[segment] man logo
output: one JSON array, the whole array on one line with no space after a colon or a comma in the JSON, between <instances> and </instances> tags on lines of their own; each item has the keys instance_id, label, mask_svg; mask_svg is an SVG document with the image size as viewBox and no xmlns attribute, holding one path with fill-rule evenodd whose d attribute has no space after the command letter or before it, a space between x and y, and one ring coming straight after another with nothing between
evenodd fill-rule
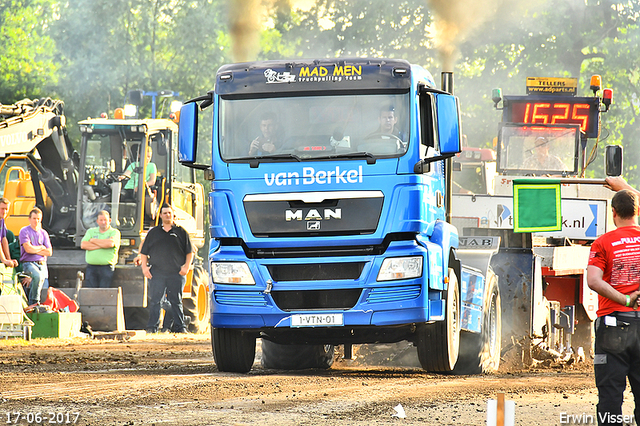
<instances>
[{"instance_id":1,"label":"man logo","mask_svg":"<svg viewBox=\"0 0 640 426\"><path fill-rule=\"evenodd\" d=\"M307 222L307 230L312 231L318 231L320 230L321 222L317 221L309 221L311 222Z\"/></svg>"},{"instance_id":2,"label":"man logo","mask_svg":"<svg viewBox=\"0 0 640 426\"><path fill-rule=\"evenodd\" d=\"M332 209L326 208L321 212L316 209L310 209L305 213L302 209L290 210L285 210L285 219L287 222L292 221L315 221L335 219L341 219L342 209L338 208Z\"/></svg>"}]
</instances>

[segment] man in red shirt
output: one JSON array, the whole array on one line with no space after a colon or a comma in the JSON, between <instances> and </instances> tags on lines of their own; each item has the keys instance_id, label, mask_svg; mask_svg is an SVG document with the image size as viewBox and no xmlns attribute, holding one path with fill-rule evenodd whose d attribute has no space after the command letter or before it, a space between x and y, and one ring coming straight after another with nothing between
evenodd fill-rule
<instances>
[{"instance_id":1,"label":"man in red shirt","mask_svg":"<svg viewBox=\"0 0 640 426\"><path fill-rule=\"evenodd\" d=\"M630 190L624 189L616 193L612 199L613 220L617 228L601 236L592 244L587 272L587 281L590 288L598 293L599 308L597 312L594 366L596 384L599 394L597 413L599 425L619 425L630 421L622 416L623 395L628 377L635 400L634 419L640 419L640 312L638 312L640 291L640 226L638 226L638 196Z\"/></svg>"}]
</instances>

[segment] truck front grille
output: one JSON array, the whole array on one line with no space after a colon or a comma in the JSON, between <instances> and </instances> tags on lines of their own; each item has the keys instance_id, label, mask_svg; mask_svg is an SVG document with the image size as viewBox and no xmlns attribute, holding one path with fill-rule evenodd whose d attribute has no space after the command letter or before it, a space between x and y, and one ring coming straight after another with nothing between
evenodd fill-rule
<instances>
[{"instance_id":1,"label":"truck front grille","mask_svg":"<svg viewBox=\"0 0 640 426\"><path fill-rule=\"evenodd\" d=\"M366 298L366 303L378 303L391 302L396 303L401 301L414 299L420 296L421 292L421 287L418 285L411 285L409 286L400 286L388 287L372 288Z\"/></svg>"},{"instance_id":2,"label":"truck front grille","mask_svg":"<svg viewBox=\"0 0 640 426\"><path fill-rule=\"evenodd\" d=\"M364 262L355 262L351 263L327 263L305 264L269 265L268 268L270 274L274 281L278 282L295 281L339 280L355 280L359 278L364 266Z\"/></svg>"},{"instance_id":3,"label":"truck front grille","mask_svg":"<svg viewBox=\"0 0 640 426\"><path fill-rule=\"evenodd\" d=\"M217 303L225 305L252 306L266 306L266 300L262 292L234 291L214 291L214 296Z\"/></svg>"},{"instance_id":4,"label":"truck front grille","mask_svg":"<svg viewBox=\"0 0 640 426\"><path fill-rule=\"evenodd\" d=\"M352 308L357 302L361 294L361 289L335 289L333 290L317 290L295 291L272 291L271 294L277 306L284 311L307 310L314 310L321 309L325 310L336 309L346 310Z\"/></svg>"}]
</instances>

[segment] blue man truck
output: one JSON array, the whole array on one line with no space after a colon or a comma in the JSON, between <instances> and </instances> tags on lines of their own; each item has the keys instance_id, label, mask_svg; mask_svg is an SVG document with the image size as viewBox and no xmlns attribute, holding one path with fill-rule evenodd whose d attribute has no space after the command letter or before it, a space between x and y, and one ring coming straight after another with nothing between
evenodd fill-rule
<instances>
[{"instance_id":1,"label":"blue man truck","mask_svg":"<svg viewBox=\"0 0 640 426\"><path fill-rule=\"evenodd\" d=\"M353 344L413 341L423 369L435 372L478 372L497 369L500 355L501 310L497 279L488 264L499 243L495 237L462 238L449 222L451 203L451 157L461 151L461 126L458 99L452 95L453 75L444 73L440 90L429 72L400 59L327 59L319 60L253 62L221 66L213 91L187 102L180 111L179 152L181 164L205 170L205 177L212 181L209 195L212 351L219 371L248 372L254 363L257 337L262 339L262 366L281 369L328 368L333 364L335 345L343 345L346 358L350 357ZM212 165L196 163L199 110L213 106Z\"/></svg>"}]
</instances>

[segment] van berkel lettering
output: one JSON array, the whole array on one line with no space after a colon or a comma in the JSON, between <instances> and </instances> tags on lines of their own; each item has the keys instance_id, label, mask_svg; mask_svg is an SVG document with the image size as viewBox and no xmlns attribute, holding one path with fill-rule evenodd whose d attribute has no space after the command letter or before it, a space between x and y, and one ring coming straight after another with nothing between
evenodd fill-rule
<instances>
[{"instance_id":1,"label":"van berkel lettering","mask_svg":"<svg viewBox=\"0 0 640 426\"><path fill-rule=\"evenodd\" d=\"M303 167L301 176L299 172L287 172L273 173L269 174L265 173L264 178L267 186L274 186L305 185L318 184L322 185L326 184L353 183L363 183L363 178L362 165L355 169L341 169L340 166L336 166L335 170L320 170L316 171L313 167Z\"/></svg>"}]
</instances>

